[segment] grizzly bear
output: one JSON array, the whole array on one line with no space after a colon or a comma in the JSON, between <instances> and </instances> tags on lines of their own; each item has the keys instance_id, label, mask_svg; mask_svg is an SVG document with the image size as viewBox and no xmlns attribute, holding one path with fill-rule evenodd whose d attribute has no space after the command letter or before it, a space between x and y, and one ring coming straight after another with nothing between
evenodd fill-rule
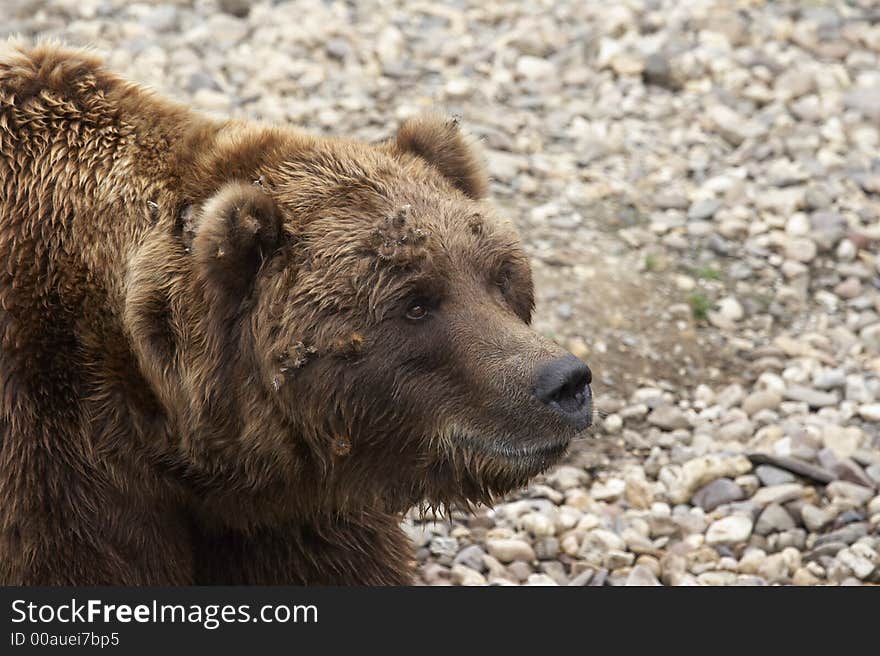
<instances>
[{"instance_id":1,"label":"grizzly bear","mask_svg":"<svg viewBox=\"0 0 880 656\"><path fill-rule=\"evenodd\" d=\"M513 229L486 202L488 179L475 145L450 121L430 116L409 120L387 141L372 144L312 135L290 127L207 118L109 73L91 53L49 44L30 46L10 41L0 47L0 563L0 583L17 585L408 584L413 560L400 522L409 508L490 502L558 461L571 441L591 423L590 371L584 363L529 328L534 293L528 261Z\"/></svg>"}]
</instances>

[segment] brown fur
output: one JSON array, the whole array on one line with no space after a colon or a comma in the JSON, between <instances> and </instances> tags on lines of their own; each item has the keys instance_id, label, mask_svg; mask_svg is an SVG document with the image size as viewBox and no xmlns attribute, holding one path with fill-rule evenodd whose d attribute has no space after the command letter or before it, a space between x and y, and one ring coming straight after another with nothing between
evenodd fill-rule
<instances>
[{"instance_id":1,"label":"brown fur","mask_svg":"<svg viewBox=\"0 0 880 656\"><path fill-rule=\"evenodd\" d=\"M529 267L511 227L497 220L485 202L486 176L478 156L455 124L431 117L408 122L390 142L376 146L247 122L210 120L113 76L90 53L48 45L28 47L11 42L0 48L0 584L405 583L410 577L409 547L398 525L403 512L414 505L483 502L522 483L560 456L574 432L529 396L528 382L537 363L562 352L527 328L533 304ZM407 319L419 303L432 310L428 320Z\"/></svg>"}]
</instances>

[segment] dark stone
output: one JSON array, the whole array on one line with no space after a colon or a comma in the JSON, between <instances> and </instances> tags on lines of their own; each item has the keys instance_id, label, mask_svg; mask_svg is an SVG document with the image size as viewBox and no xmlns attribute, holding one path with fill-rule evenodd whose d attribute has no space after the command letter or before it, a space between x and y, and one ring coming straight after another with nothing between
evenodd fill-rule
<instances>
[{"instance_id":1,"label":"dark stone","mask_svg":"<svg viewBox=\"0 0 880 656\"><path fill-rule=\"evenodd\" d=\"M820 536L816 540L814 544L814 548L835 542L842 542L847 545L851 544L868 533L869 525L865 522L856 522L848 525L842 528Z\"/></svg>"},{"instance_id":2,"label":"dark stone","mask_svg":"<svg viewBox=\"0 0 880 656\"><path fill-rule=\"evenodd\" d=\"M223 11L236 17L241 18L248 16L251 8L251 0L218 0L219 8Z\"/></svg>"},{"instance_id":3,"label":"dark stone","mask_svg":"<svg viewBox=\"0 0 880 656\"><path fill-rule=\"evenodd\" d=\"M836 480L836 476L832 473L823 468L818 467L800 459L773 455L765 453L752 453L747 456L753 464L769 464L790 471L794 473L811 479L818 482L826 484Z\"/></svg>"},{"instance_id":4,"label":"dark stone","mask_svg":"<svg viewBox=\"0 0 880 656\"><path fill-rule=\"evenodd\" d=\"M648 56L644 62L643 79L646 84L652 85L672 90L677 90L681 88L681 82L673 72L668 56L662 52L657 52Z\"/></svg>"}]
</instances>

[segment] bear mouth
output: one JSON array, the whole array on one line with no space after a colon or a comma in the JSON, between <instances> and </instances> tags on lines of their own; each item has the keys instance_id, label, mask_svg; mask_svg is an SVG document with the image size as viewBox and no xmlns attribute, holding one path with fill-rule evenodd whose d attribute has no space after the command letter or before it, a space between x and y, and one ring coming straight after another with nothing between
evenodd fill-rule
<instances>
[{"instance_id":1,"label":"bear mouth","mask_svg":"<svg viewBox=\"0 0 880 656\"><path fill-rule=\"evenodd\" d=\"M495 438L483 436L477 436L467 433L458 433L454 435L456 443L470 453L500 461L507 465L511 465L539 471L551 465L560 459L566 452L572 440L568 437L558 437L548 440L514 444Z\"/></svg>"}]
</instances>

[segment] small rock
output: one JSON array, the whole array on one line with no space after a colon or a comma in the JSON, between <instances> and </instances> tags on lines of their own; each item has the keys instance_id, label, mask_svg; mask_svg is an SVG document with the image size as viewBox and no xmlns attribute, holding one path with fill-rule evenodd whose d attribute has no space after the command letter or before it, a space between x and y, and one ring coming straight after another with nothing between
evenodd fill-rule
<instances>
[{"instance_id":1,"label":"small rock","mask_svg":"<svg viewBox=\"0 0 880 656\"><path fill-rule=\"evenodd\" d=\"M880 422L880 403L871 403L867 404L861 404L858 408L858 413L861 418L867 421Z\"/></svg>"},{"instance_id":2,"label":"small rock","mask_svg":"<svg viewBox=\"0 0 880 656\"><path fill-rule=\"evenodd\" d=\"M772 554L765 559L758 568L757 574L763 578L770 582L778 581L788 577L788 566L782 554Z\"/></svg>"},{"instance_id":3,"label":"small rock","mask_svg":"<svg viewBox=\"0 0 880 656\"><path fill-rule=\"evenodd\" d=\"M818 250L815 242L808 238L803 237L801 238L793 238L786 241L784 248L784 253L787 258L798 262L807 263L812 262L816 257Z\"/></svg>"},{"instance_id":4,"label":"small rock","mask_svg":"<svg viewBox=\"0 0 880 656\"><path fill-rule=\"evenodd\" d=\"M470 81L466 78L453 78L448 80L444 87L444 90L447 96L454 98L463 98L471 94L472 87Z\"/></svg>"},{"instance_id":5,"label":"small rock","mask_svg":"<svg viewBox=\"0 0 880 656\"><path fill-rule=\"evenodd\" d=\"M745 397L745 393L741 385L737 384L731 384L724 388L717 396L716 403L724 408L731 408L741 403Z\"/></svg>"},{"instance_id":6,"label":"small rock","mask_svg":"<svg viewBox=\"0 0 880 656\"><path fill-rule=\"evenodd\" d=\"M520 77L531 80L539 80L549 78L557 75L557 68L555 64L545 59L529 55L523 55L517 60L516 67L516 72Z\"/></svg>"},{"instance_id":7,"label":"small rock","mask_svg":"<svg viewBox=\"0 0 880 656\"><path fill-rule=\"evenodd\" d=\"M251 0L218 0L218 5L221 10L229 14L238 18L244 18L248 16L252 4Z\"/></svg>"},{"instance_id":8,"label":"small rock","mask_svg":"<svg viewBox=\"0 0 880 656\"><path fill-rule=\"evenodd\" d=\"M539 574L535 573L529 575L525 584L527 586L558 586L559 584L551 577L545 574Z\"/></svg>"},{"instance_id":9,"label":"small rock","mask_svg":"<svg viewBox=\"0 0 880 656\"><path fill-rule=\"evenodd\" d=\"M452 580L456 583L463 586L479 586L486 585L487 581L485 577L480 573L462 564L453 564L451 570Z\"/></svg>"},{"instance_id":10,"label":"small rock","mask_svg":"<svg viewBox=\"0 0 880 656\"><path fill-rule=\"evenodd\" d=\"M774 409L778 407L782 400L780 395L770 390L759 390L748 395L742 402L742 409L750 416L751 416L763 410Z\"/></svg>"},{"instance_id":11,"label":"small rock","mask_svg":"<svg viewBox=\"0 0 880 656\"><path fill-rule=\"evenodd\" d=\"M624 567L628 567L632 565L635 559L635 554L627 551L616 550L612 550L605 554L604 562L604 566L610 570L616 570Z\"/></svg>"},{"instance_id":12,"label":"small rock","mask_svg":"<svg viewBox=\"0 0 880 656\"><path fill-rule=\"evenodd\" d=\"M609 501L620 497L624 492L626 488L626 484L623 479L615 478L611 478L604 482L598 482L594 483L591 489L590 494L594 499L602 501Z\"/></svg>"},{"instance_id":13,"label":"small rock","mask_svg":"<svg viewBox=\"0 0 880 656\"><path fill-rule=\"evenodd\" d=\"M665 53L660 52L656 52L645 58L643 72L642 72L644 83L672 90L678 90L681 86L681 82L674 73L669 60Z\"/></svg>"},{"instance_id":14,"label":"small rock","mask_svg":"<svg viewBox=\"0 0 880 656\"><path fill-rule=\"evenodd\" d=\"M759 506L764 506L775 503L782 504L803 497L806 489L804 486L796 483L789 483L770 486L759 489L752 498L752 502Z\"/></svg>"},{"instance_id":15,"label":"small rock","mask_svg":"<svg viewBox=\"0 0 880 656\"><path fill-rule=\"evenodd\" d=\"M647 422L662 429L670 431L680 429L688 428L690 423L684 413L674 406L665 405L656 408L647 416Z\"/></svg>"},{"instance_id":16,"label":"small rock","mask_svg":"<svg viewBox=\"0 0 880 656\"><path fill-rule=\"evenodd\" d=\"M788 471L769 465L760 465L755 468L755 473L758 477L764 486L771 486L797 482L795 476Z\"/></svg>"},{"instance_id":17,"label":"small rock","mask_svg":"<svg viewBox=\"0 0 880 656\"><path fill-rule=\"evenodd\" d=\"M829 532L817 537L814 544L814 549L830 543L839 542L848 545L865 536L868 532L869 527L867 522L854 522L834 531Z\"/></svg>"},{"instance_id":18,"label":"small rock","mask_svg":"<svg viewBox=\"0 0 880 656\"><path fill-rule=\"evenodd\" d=\"M690 499L693 492L701 486L717 478L726 477L734 477L750 472L752 467L748 459L743 456L735 456L727 457L716 455L709 455L690 460L682 465L680 475L667 485L670 497L673 503L685 503Z\"/></svg>"},{"instance_id":19,"label":"small rock","mask_svg":"<svg viewBox=\"0 0 880 656\"><path fill-rule=\"evenodd\" d=\"M813 574L812 574L808 568L802 567L796 570L792 576L791 581L793 585L802 587L807 586L812 586L820 584L821 580Z\"/></svg>"},{"instance_id":20,"label":"small rock","mask_svg":"<svg viewBox=\"0 0 880 656\"><path fill-rule=\"evenodd\" d=\"M146 27L157 32L165 32L173 30L178 24L178 9L172 5L160 5L150 9L141 19L142 24Z\"/></svg>"},{"instance_id":21,"label":"small rock","mask_svg":"<svg viewBox=\"0 0 880 656\"><path fill-rule=\"evenodd\" d=\"M619 433L623 426L623 420L620 415L614 413L607 416L603 421L603 429L608 433L613 435Z\"/></svg>"},{"instance_id":22,"label":"small rock","mask_svg":"<svg viewBox=\"0 0 880 656\"><path fill-rule=\"evenodd\" d=\"M836 555L837 560L850 568L855 576L863 580L870 576L875 568L875 564L870 560L856 553L851 548L842 550Z\"/></svg>"},{"instance_id":23,"label":"small rock","mask_svg":"<svg viewBox=\"0 0 880 656\"><path fill-rule=\"evenodd\" d=\"M744 312L743 307L735 297L727 297L720 300L718 304L717 310L713 311L708 314L709 319L712 324L722 329L731 328L744 317Z\"/></svg>"},{"instance_id":24,"label":"small rock","mask_svg":"<svg viewBox=\"0 0 880 656\"><path fill-rule=\"evenodd\" d=\"M527 542L517 539L491 539L486 542L488 553L503 563L509 563L515 561L532 561L536 559L536 555L532 547Z\"/></svg>"},{"instance_id":25,"label":"small rock","mask_svg":"<svg viewBox=\"0 0 880 656\"><path fill-rule=\"evenodd\" d=\"M340 37L336 37L328 40L325 45L325 51L329 57L339 60L345 60L351 51L351 47L346 39Z\"/></svg>"},{"instance_id":26,"label":"small rock","mask_svg":"<svg viewBox=\"0 0 880 656\"><path fill-rule=\"evenodd\" d=\"M723 205L722 201L715 198L711 198L698 201L690 206L687 217L691 221L701 221L711 219L715 214Z\"/></svg>"},{"instance_id":27,"label":"small rock","mask_svg":"<svg viewBox=\"0 0 880 656\"><path fill-rule=\"evenodd\" d=\"M635 565L630 572L626 580L625 586L660 586L662 585L653 572L646 565Z\"/></svg>"},{"instance_id":28,"label":"small rock","mask_svg":"<svg viewBox=\"0 0 880 656\"><path fill-rule=\"evenodd\" d=\"M806 403L813 408L822 408L836 405L840 402L837 394L833 392L825 392L801 386L793 386L786 389L785 394L785 399Z\"/></svg>"},{"instance_id":29,"label":"small rock","mask_svg":"<svg viewBox=\"0 0 880 656\"><path fill-rule=\"evenodd\" d=\"M824 369L813 377L813 387L824 390L842 387L846 384L846 374L844 370L839 368L833 369Z\"/></svg>"},{"instance_id":30,"label":"small rock","mask_svg":"<svg viewBox=\"0 0 880 656\"><path fill-rule=\"evenodd\" d=\"M745 119L735 111L723 105L715 105L707 111L708 118L722 138L735 147L739 146L747 139L758 137L765 130L755 122Z\"/></svg>"},{"instance_id":31,"label":"small rock","mask_svg":"<svg viewBox=\"0 0 880 656\"><path fill-rule=\"evenodd\" d=\"M437 536L432 539L429 548L431 553L438 556L445 556L452 559L456 554L458 550L458 543L457 538ZM445 562L448 564L448 560Z\"/></svg>"},{"instance_id":32,"label":"small rock","mask_svg":"<svg viewBox=\"0 0 880 656\"><path fill-rule=\"evenodd\" d=\"M752 533L753 523L750 518L740 515L732 515L727 517L717 520L710 525L705 537L707 544L713 545L732 544L743 542L747 540Z\"/></svg>"},{"instance_id":33,"label":"small rock","mask_svg":"<svg viewBox=\"0 0 880 656\"><path fill-rule=\"evenodd\" d=\"M579 586L588 586L594 574L594 569L586 569L575 576L571 579L568 585L576 587Z\"/></svg>"},{"instance_id":34,"label":"small rock","mask_svg":"<svg viewBox=\"0 0 880 656\"><path fill-rule=\"evenodd\" d=\"M694 495L691 500L693 504L700 507L705 511L710 512L720 505L732 503L743 499L745 495L741 487L728 478L719 478L709 483L698 490Z\"/></svg>"},{"instance_id":35,"label":"small rock","mask_svg":"<svg viewBox=\"0 0 880 656\"><path fill-rule=\"evenodd\" d=\"M766 535L795 528L795 524L792 518L781 505L774 503L768 505L759 516L754 528L754 532L759 535Z\"/></svg>"},{"instance_id":36,"label":"small rock","mask_svg":"<svg viewBox=\"0 0 880 656\"><path fill-rule=\"evenodd\" d=\"M463 548L455 557L453 561L454 565L459 564L481 573L485 571L486 567L484 560L485 552L479 545L474 544Z\"/></svg>"},{"instance_id":37,"label":"small rock","mask_svg":"<svg viewBox=\"0 0 880 656\"><path fill-rule=\"evenodd\" d=\"M754 430L754 426L752 422L746 419L734 421L725 424L718 429L717 434L718 440L722 442L739 441L744 441L753 436Z\"/></svg>"},{"instance_id":38,"label":"small rock","mask_svg":"<svg viewBox=\"0 0 880 656\"><path fill-rule=\"evenodd\" d=\"M826 488L826 493L832 498L839 498L851 501L859 505L867 503L875 494L873 489L869 488L846 481L835 481L828 484Z\"/></svg>"},{"instance_id":39,"label":"small rock","mask_svg":"<svg viewBox=\"0 0 880 656\"><path fill-rule=\"evenodd\" d=\"M862 292L862 287L861 282L857 277L850 276L844 281L834 287L834 293L838 296L845 299L851 299L859 296Z\"/></svg>"},{"instance_id":40,"label":"small rock","mask_svg":"<svg viewBox=\"0 0 880 656\"><path fill-rule=\"evenodd\" d=\"M859 447L862 441L863 435L861 430L854 426L847 427L832 425L828 425L823 428L821 436L824 446L832 452L835 458L839 459L848 458L854 454Z\"/></svg>"},{"instance_id":41,"label":"small rock","mask_svg":"<svg viewBox=\"0 0 880 656\"><path fill-rule=\"evenodd\" d=\"M580 468L567 465L563 465L556 468L547 478L548 483L558 490L563 491L584 486L588 480L588 477L585 471Z\"/></svg>"},{"instance_id":42,"label":"small rock","mask_svg":"<svg viewBox=\"0 0 880 656\"><path fill-rule=\"evenodd\" d=\"M560 545L559 540L555 537L543 537L536 540L533 544L533 546L537 559L542 560L553 560L557 558L560 550Z\"/></svg>"},{"instance_id":43,"label":"small rock","mask_svg":"<svg viewBox=\"0 0 880 656\"><path fill-rule=\"evenodd\" d=\"M846 107L854 110L860 113L866 118L875 122L880 122L880 85L872 87L857 87L848 92L844 97L844 103Z\"/></svg>"}]
</instances>

